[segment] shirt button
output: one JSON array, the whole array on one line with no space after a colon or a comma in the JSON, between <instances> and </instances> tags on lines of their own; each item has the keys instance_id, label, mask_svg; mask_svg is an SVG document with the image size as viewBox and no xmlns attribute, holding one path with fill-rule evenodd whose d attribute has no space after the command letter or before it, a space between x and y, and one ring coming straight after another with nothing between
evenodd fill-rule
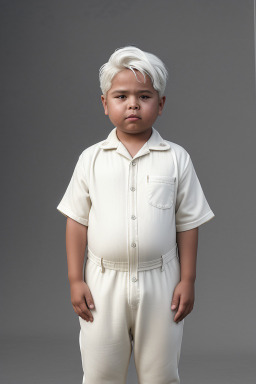
<instances>
[{"instance_id":1,"label":"shirt button","mask_svg":"<svg viewBox=\"0 0 256 384\"><path fill-rule=\"evenodd\" d=\"M132 279L132 282L136 282L137 280L136 276L135 278L134 276Z\"/></svg>"},{"instance_id":2,"label":"shirt button","mask_svg":"<svg viewBox=\"0 0 256 384\"><path fill-rule=\"evenodd\" d=\"M106 141L101 144L103 145L107 145L109 143Z\"/></svg>"},{"instance_id":3,"label":"shirt button","mask_svg":"<svg viewBox=\"0 0 256 384\"><path fill-rule=\"evenodd\" d=\"M131 245L132 247L136 247L136 243L132 243Z\"/></svg>"},{"instance_id":4,"label":"shirt button","mask_svg":"<svg viewBox=\"0 0 256 384\"><path fill-rule=\"evenodd\" d=\"M134 187L130 187L131 192L132 191L135 191L135 188Z\"/></svg>"},{"instance_id":5,"label":"shirt button","mask_svg":"<svg viewBox=\"0 0 256 384\"><path fill-rule=\"evenodd\" d=\"M165 143L160 143L160 146L165 146Z\"/></svg>"},{"instance_id":6,"label":"shirt button","mask_svg":"<svg viewBox=\"0 0 256 384\"><path fill-rule=\"evenodd\" d=\"M135 217L137 216L133 215L132 214L131 219L135 220L137 218Z\"/></svg>"},{"instance_id":7,"label":"shirt button","mask_svg":"<svg viewBox=\"0 0 256 384\"><path fill-rule=\"evenodd\" d=\"M132 164L134 167L136 164L136 162L133 161Z\"/></svg>"}]
</instances>

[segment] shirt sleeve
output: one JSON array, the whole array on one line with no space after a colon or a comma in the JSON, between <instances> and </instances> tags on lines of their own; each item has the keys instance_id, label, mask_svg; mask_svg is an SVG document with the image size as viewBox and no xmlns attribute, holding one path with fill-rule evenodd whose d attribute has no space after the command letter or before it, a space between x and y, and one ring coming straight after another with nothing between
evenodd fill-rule
<instances>
[{"instance_id":1,"label":"shirt sleeve","mask_svg":"<svg viewBox=\"0 0 256 384\"><path fill-rule=\"evenodd\" d=\"M208 203L205 196L198 178L193 165L192 160L188 154L188 159L186 163L185 169L182 174L178 185L176 203L175 211L176 213L176 231L179 232L189 230L197 227L209 221L215 216Z\"/></svg>"},{"instance_id":2,"label":"shirt sleeve","mask_svg":"<svg viewBox=\"0 0 256 384\"><path fill-rule=\"evenodd\" d=\"M72 176L68 186L60 202L57 207L57 210L63 214L64 216L69 217L83 225L88 226L88 221L89 213L91 206L91 202L87 180L81 154L77 162Z\"/></svg>"}]
</instances>

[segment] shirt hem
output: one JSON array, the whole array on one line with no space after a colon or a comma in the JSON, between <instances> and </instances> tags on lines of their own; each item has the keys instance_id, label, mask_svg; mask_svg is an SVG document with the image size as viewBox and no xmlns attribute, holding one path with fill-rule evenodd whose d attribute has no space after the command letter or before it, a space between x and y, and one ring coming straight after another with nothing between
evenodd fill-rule
<instances>
[{"instance_id":1,"label":"shirt hem","mask_svg":"<svg viewBox=\"0 0 256 384\"><path fill-rule=\"evenodd\" d=\"M176 225L176 232L179 232L189 230L197 227L209 221L213 218L215 217L215 215L211 209L208 213L199 219L195 221L188 223L184 224Z\"/></svg>"},{"instance_id":2,"label":"shirt hem","mask_svg":"<svg viewBox=\"0 0 256 384\"><path fill-rule=\"evenodd\" d=\"M61 204L60 203L57 207L57 210L61 213L66 217L69 217L74 220L83 225L88 226L88 219L85 219L78 216L73 213L70 209L71 208L66 207Z\"/></svg>"}]
</instances>

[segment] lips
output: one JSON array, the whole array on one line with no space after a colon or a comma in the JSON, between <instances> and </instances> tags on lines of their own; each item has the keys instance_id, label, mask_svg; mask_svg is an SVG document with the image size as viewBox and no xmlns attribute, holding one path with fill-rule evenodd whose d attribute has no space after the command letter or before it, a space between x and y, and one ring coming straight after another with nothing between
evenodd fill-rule
<instances>
[{"instance_id":1,"label":"lips","mask_svg":"<svg viewBox=\"0 0 256 384\"><path fill-rule=\"evenodd\" d=\"M127 119L131 118L135 118L140 119L140 117L136 115L131 115L127 117Z\"/></svg>"}]
</instances>

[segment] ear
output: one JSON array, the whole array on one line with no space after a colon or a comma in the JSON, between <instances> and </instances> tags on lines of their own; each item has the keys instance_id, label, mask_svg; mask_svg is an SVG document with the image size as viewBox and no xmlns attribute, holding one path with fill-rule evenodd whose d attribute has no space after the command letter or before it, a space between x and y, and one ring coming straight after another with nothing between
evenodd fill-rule
<instances>
[{"instance_id":1,"label":"ear","mask_svg":"<svg viewBox=\"0 0 256 384\"><path fill-rule=\"evenodd\" d=\"M106 99L104 95L101 95L101 99L105 113L105 115L108 115L108 110L107 103Z\"/></svg>"},{"instance_id":2,"label":"ear","mask_svg":"<svg viewBox=\"0 0 256 384\"><path fill-rule=\"evenodd\" d=\"M161 115L163 110L164 105L166 100L166 96L162 96L164 97L160 98L159 103L159 113L157 114Z\"/></svg>"}]
</instances>

